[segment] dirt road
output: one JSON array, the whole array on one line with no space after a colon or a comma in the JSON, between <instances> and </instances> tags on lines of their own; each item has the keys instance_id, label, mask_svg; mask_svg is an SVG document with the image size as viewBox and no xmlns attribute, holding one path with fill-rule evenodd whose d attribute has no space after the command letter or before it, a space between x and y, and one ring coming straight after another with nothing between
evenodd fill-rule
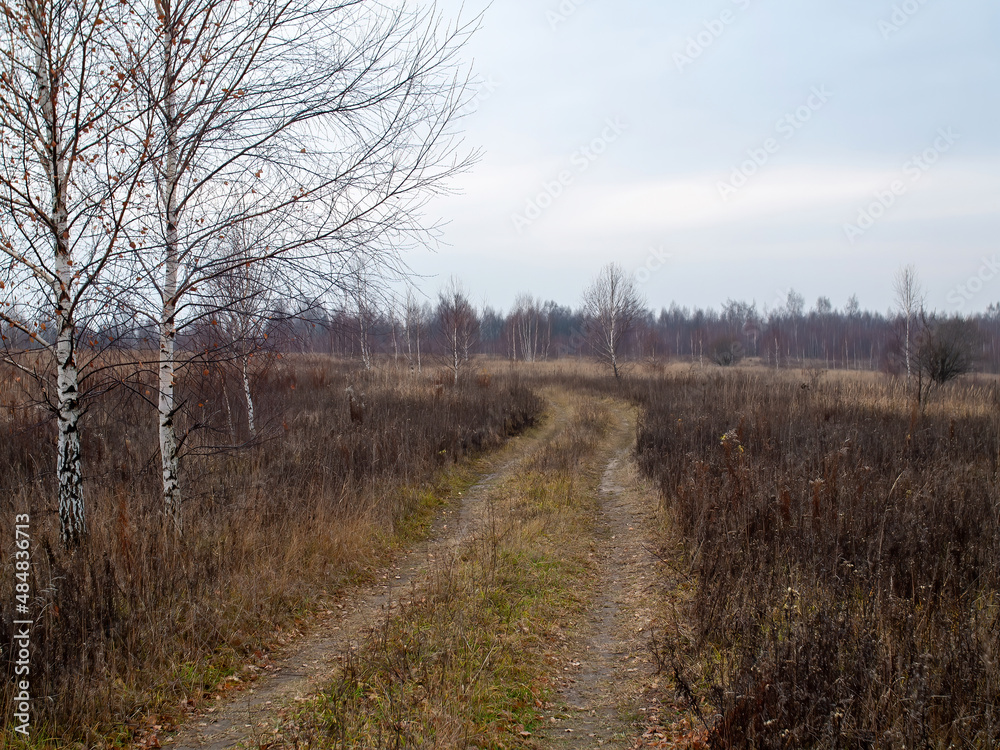
<instances>
[{"instance_id":1,"label":"dirt road","mask_svg":"<svg viewBox=\"0 0 1000 750\"><path fill-rule=\"evenodd\" d=\"M657 603L655 560L652 554L655 506L654 494L638 480L630 453L635 430L631 408L615 403L612 418L597 447L589 470L600 474L589 499L598 511L589 533L590 566L581 609L561 625L566 638L553 667L552 682L556 687L545 706L540 705L537 731L524 733L526 746L567 748L632 747L647 707L640 705L644 688L655 678L646 643ZM361 648L374 627L406 608L411 597L417 596L434 570L486 522L486 498L513 479L538 452L562 440L585 398L554 391L544 424L516 439L485 464L483 478L437 517L428 540L414 547L381 574L379 583L345 593L338 609L327 614L283 656L235 698L200 713L163 746L184 750L281 745L281 710L316 693L335 675L346 653Z\"/></svg>"}]
</instances>

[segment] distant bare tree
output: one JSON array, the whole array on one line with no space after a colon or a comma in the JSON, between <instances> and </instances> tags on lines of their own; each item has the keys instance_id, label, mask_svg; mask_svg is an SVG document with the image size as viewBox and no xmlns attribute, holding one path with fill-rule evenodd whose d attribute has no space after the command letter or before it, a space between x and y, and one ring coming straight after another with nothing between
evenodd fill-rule
<instances>
[{"instance_id":1,"label":"distant bare tree","mask_svg":"<svg viewBox=\"0 0 1000 750\"><path fill-rule=\"evenodd\" d=\"M816 314L823 316L831 315L833 312L833 305L829 298L825 296L820 296L817 300L815 308Z\"/></svg>"},{"instance_id":2,"label":"distant bare tree","mask_svg":"<svg viewBox=\"0 0 1000 750\"><path fill-rule=\"evenodd\" d=\"M852 294L844 308L844 314L849 318L857 318L861 313L860 303L856 294Z\"/></svg>"},{"instance_id":3,"label":"distant bare tree","mask_svg":"<svg viewBox=\"0 0 1000 750\"><path fill-rule=\"evenodd\" d=\"M915 322L923 307L924 301L924 292L917 276L916 269L912 264L899 268L894 278L893 288L897 310L903 319L904 325L902 346L907 382L911 380L912 368L912 353L914 344Z\"/></svg>"},{"instance_id":4,"label":"distant bare tree","mask_svg":"<svg viewBox=\"0 0 1000 750\"><path fill-rule=\"evenodd\" d=\"M244 224L232 228L220 241L228 245L225 254L234 259L243 256L245 261L205 281L205 289L212 300L207 329L213 332L212 358L234 369L242 384L249 434L252 439L258 432L252 385L272 362L274 352L269 339L275 328L287 319L286 307L289 299L297 296L297 290L285 283L274 265L257 262L257 246L265 240L251 230L252 224ZM309 308L308 302L299 298L299 314ZM225 397L228 414L230 410L228 392ZM230 430L235 434L230 416Z\"/></svg>"},{"instance_id":5,"label":"distant bare tree","mask_svg":"<svg viewBox=\"0 0 1000 750\"><path fill-rule=\"evenodd\" d=\"M918 399L924 404L933 387L942 385L974 370L977 350L979 345L979 333L975 322L959 317L943 319L921 319L921 330L916 343L914 359L918 375Z\"/></svg>"},{"instance_id":6,"label":"distant bare tree","mask_svg":"<svg viewBox=\"0 0 1000 750\"><path fill-rule=\"evenodd\" d=\"M610 366L616 379L621 377L620 351L622 342L637 320L644 312L644 302L638 290L633 276L626 273L620 265L612 263L604 267L584 294L584 308L592 327L592 343L599 359Z\"/></svg>"},{"instance_id":7,"label":"distant bare tree","mask_svg":"<svg viewBox=\"0 0 1000 750\"><path fill-rule=\"evenodd\" d=\"M797 319L803 316L805 309L805 300L804 296L793 289L790 289L787 294L784 309L787 316L793 319Z\"/></svg>"},{"instance_id":8,"label":"distant bare tree","mask_svg":"<svg viewBox=\"0 0 1000 750\"><path fill-rule=\"evenodd\" d=\"M366 370L371 370L374 365L372 345L373 332L378 316L378 290L375 274L368 259L359 256L350 262L344 289L351 313L355 319L357 326L355 333L363 365Z\"/></svg>"},{"instance_id":9,"label":"distant bare tree","mask_svg":"<svg viewBox=\"0 0 1000 750\"><path fill-rule=\"evenodd\" d=\"M425 338L427 329L433 314L428 302L421 304L418 300L415 292L408 288L405 305L404 323L406 340L406 354L410 369L420 374L422 370L421 341Z\"/></svg>"},{"instance_id":10,"label":"distant bare tree","mask_svg":"<svg viewBox=\"0 0 1000 750\"><path fill-rule=\"evenodd\" d=\"M441 338L448 366L453 371L453 384L458 385L460 373L471 357L473 348L477 340L479 328L479 320L464 288L456 278L452 277L447 286L440 292L437 313Z\"/></svg>"},{"instance_id":11,"label":"distant bare tree","mask_svg":"<svg viewBox=\"0 0 1000 750\"><path fill-rule=\"evenodd\" d=\"M512 328L512 356L516 361L518 348L520 344L521 357L528 362L533 362L544 356L544 352L547 348L547 342L545 330L547 326L546 315L542 302L529 294L521 293L516 297L510 320Z\"/></svg>"}]
</instances>

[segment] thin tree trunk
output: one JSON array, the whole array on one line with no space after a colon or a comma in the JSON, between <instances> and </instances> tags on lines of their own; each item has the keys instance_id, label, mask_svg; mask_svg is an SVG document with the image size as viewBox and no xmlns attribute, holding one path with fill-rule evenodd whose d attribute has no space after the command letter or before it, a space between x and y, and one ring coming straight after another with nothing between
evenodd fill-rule
<instances>
[{"instance_id":1,"label":"thin tree trunk","mask_svg":"<svg viewBox=\"0 0 1000 750\"><path fill-rule=\"evenodd\" d=\"M79 399L79 374L75 357L75 326L72 315L70 291L74 282L74 271L69 242L70 231L66 201L68 166L62 157L60 133L56 123L55 100L56 94L51 88L41 38L36 49L35 68L37 92L43 119L48 130L48 143L41 145L44 154L42 160L47 171L52 199L54 227L55 283L57 331L56 350L58 450L57 459L57 494L62 540L66 546L79 545L86 533L86 519L82 477L81 447L78 428L81 411Z\"/></svg>"},{"instance_id":2,"label":"thin tree trunk","mask_svg":"<svg viewBox=\"0 0 1000 750\"><path fill-rule=\"evenodd\" d=\"M58 316L61 323L56 346L57 364L58 426L57 489L62 541L67 546L79 545L86 533L86 519L82 475L81 446L78 427L81 410L79 400L79 378L74 349L74 326L67 322L70 311L63 309L64 302L68 302L68 296L61 294Z\"/></svg>"},{"instance_id":3,"label":"thin tree trunk","mask_svg":"<svg viewBox=\"0 0 1000 750\"><path fill-rule=\"evenodd\" d=\"M911 341L911 316L909 312L907 312L905 328L905 338L904 347L907 381L909 382L911 378L910 339Z\"/></svg>"},{"instance_id":4,"label":"thin tree trunk","mask_svg":"<svg viewBox=\"0 0 1000 750\"><path fill-rule=\"evenodd\" d=\"M175 422L176 348L176 310L178 290L179 252L178 228L179 216L174 203L180 176L178 172L178 127L174 89L175 75L172 66L172 19L167 15L163 20L164 28L165 109L166 149L162 200L166 217L165 257L160 328L159 392L158 409L164 512L165 521L179 536L182 531L181 507L182 497L179 480L179 458Z\"/></svg>"},{"instance_id":5,"label":"thin tree trunk","mask_svg":"<svg viewBox=\"0 0 1000 750\"><path fill-rule=\"evenodd\" d=\"M222 387L226 410L227 422L229 429L232 443L236 445L237 436L233 420L232 407L228 391L227 378L223 374Z\"/></svg>"},{"instance_id":6,"label":"thin tree trunk","mask_svg":"<svg viewBox=\"0 0 1000 750\"><path fill-rule=\"evenodd\" d=\"M412 322L408 317L406 324L406 340L407 358L411 374L411 376L415 368L412 335Z\"/></svg>"},{"instance_id":7,"label":"thin tree trunk","mask_svg":"<svg viewBox=\"0 0 1000 750\"><path fill-rule=\"evenodd\" d=\"M175 414L175 305L168 295L170 286L176 288L177 263L168 261L167 282L164 292L165 303L160 328L159 394L158 403L159 435L161 458L164 518L177 534L182 532L181 513L182 498L179 481L179 467L178 444L174 420Z\"/></svg>"},{"instance_id":8,"label":"thin tree trunk","mask_svg":"<svg viewBox=\"0 0 1000 750\"><path fill-rule=\"evenodd\" d=\"M242 375L244 391L247 406L248 422L250 435L254 436L256 432L255 427L255 414L254 405L251 392L248 370L248 362L249 358L244 358L242 365Z\"/></svg>"}]
</instances>

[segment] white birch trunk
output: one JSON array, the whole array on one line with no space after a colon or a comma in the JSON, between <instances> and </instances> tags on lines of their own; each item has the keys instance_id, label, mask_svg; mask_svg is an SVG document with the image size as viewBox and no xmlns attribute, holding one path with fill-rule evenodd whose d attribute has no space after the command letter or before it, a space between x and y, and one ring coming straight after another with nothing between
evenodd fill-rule
<instances>
[{"instance_id":1,"label":"white birch trunk","mask_svg":"<svg viewBox=\"0 0 1000 750\"><path fill-rule=\"evenodd\" d=\"M81 414L78 371L75 356L75 327L72 314L71 292L74 282L73 260L70 253L70 233L66 201L68 186L68 167L61 154L62 145L56 119L55 103L41 39L37 39L35 54L35 71L38 99L49 142L38 145L40 158L46 170L52 197L55 270L55 283L53 287L57 325L56 339L57 411L58 440L57 445L57 495L62 541L67 546L79 545L86 533L86 519L82 475L81 446L78 427Z\"/></svg>"},{"instance_id":2,"label":"white birch trunk","mask_svg":"<svg viewBox=\"0 0 1000 750\"><path fill-rule=\"evenodd\" d=\"M406 339L407 359L411 375L415 369L415 365L412 341L412 324L408 314L406 324Z\"/></svg>"},{"instance_id":3,"label":"white birch trunk","mask_svg":"<svg viewBox=\"0 0 1000 750\"><path fill-rule=\"evenodd\" d=\"M911 331L911 315L908 309L906 316L904 349L905 355L905 361L907 381L908 383L911 378L911 362L910 353Z\"/></svg>"},{"instance_id":4,"label":"white birch trunk","mask_svg":"<svg viewBox=\"0 0 1000 750\"><path fill-rule=\"evenodd\" d=\"M56 345L57 365L58 428L57 489L62 541L68 546L74 546L80 543L86 533L86 519L82 475L81 446L78 428L81 411L79 399L79 377L75 357L75 330L70 318L68 293L62 292L59 298L57 317L60 323ZM68 263L68 255L62 249L57 256L58 275L64 290L71 282L72 268Z\"/></svg>"},{"instance_id":5,"label":"white birch trunk","mask_svg":"<svg viewBox=\"0 0 1000 750\"><path fill-rule=\"evenodd\" d=\"M167 283L164 290L164 304L160 327L160 345L158 419L164 505L163 510L165 519L177 534L182 532L181 514L181 494L179 480L178 444L174 420L175 414L175 341L176 337L175 322L175 305L168 295L170 286L176 289L177 265L176 258L167 262Z\"/></svg>"},{"instance_id":6,"label":"white birch trunk","mask_svg":"<svg viewBox=\"0 0 1000 750\"><path fill-rule=\"evenodd\" d=\"M256 432L255 427L255 413L250 384L248 368L248 362L249 358L244 358L242 364L242 379L247 408L248 422L250 436L254 436Z\"/></svg>"},{"instance_id":7,"label":"white birch trunk","mask_svg":"<svg viewBox=\"0 0 1000 750\"><path fill-rule=\"evenodd\" d=\"M178 212L174 204L179 179L178 168L177 122L172 57L171 19L165 15L164 22L165 124L167 145L165 158L162 200L166 221L160 338L158 418L161 459L164 516L167 523L179 536L182 531L181 506L182 498L179 480L178 443L174 419L176 408L175 388L176 382L176 313L178 289L179 254L178 241Z\"/></svg>"}]
</instances>

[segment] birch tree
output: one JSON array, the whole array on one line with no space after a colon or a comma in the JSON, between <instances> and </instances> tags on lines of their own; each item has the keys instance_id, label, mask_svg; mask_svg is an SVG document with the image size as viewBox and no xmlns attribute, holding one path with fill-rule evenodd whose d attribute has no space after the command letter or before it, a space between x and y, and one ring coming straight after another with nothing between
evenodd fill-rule
<instances>
[{"instance_id":1,"label":"birch tree","mask_svg":"<svg viewBox=\"0 0 1000 750\"><path fill-rule=\"evenodd\" d=\"M906 372L907 382L911 380L914 339L915 320L922 309L924 300L924 293L913 265L908 265L900 268L894 277L893 288L897 310L903 319L904 329L902 346Z\"/></svg>"},{"instance_id":2,"label":"birch tree","mask_svg":"<svg viewBox=\"0 0 1000 750\"><path fill-rule=\"evenodd\" d=\"M312 307L298 295L296 288L283 280L273 265L256 262L256 247L264 240L260 233L251 232L250 225L245 224L232 228L222 241L229 246L224 253L229 257L243 256L244 262L213 278L206 285L214 302L206 330L214 332L211 349L213 357L234 371L241 384L246 413L248 432L251 439L257 434L256 410L253 393L253 382L269 361L273 351L269 345L269 337L277 326L288 320L287 305L289 299L299 298L297 316L301 317ZM227 413L231 410L226 392ZM230 430L235 434L230 416Z\"/></svg>"},{"instance_id":3,"label":"birch tree","mask_svg":"<svg viewBox=\"0 0 1000 750\"><path fill-rule=\"evenodd\" d=\"M158 198L136 256L146 276L155 305L150 311L159 330L158 420L165 518L180 533L182 496L178 444L176 382L185 357L177 351L177 334L212 307L208 282L247 262L211 241L238 224L266 217L273 229L250 262L280 265L282 275L339 289L345 261L361 253L375 254L389 265L401 235L420 229L417 213L427 195L446 178L467 166L452 138L452 122L460 108L464 83L455 74L456 56L472 26L442 27L428 13L391 9L354 0L318 2L309 0L153 0L146 31L160 52L133 68L136 85L145 94L155 149L151 172Z\"/></svg>"},{"instance_id":4,"label":"birch tree","mask_svg":"<svg viewBox=\"0 0 1000 750\"><path fill-rule=\"evenodd\" d=\"M406 341L406 354L411 371L415 370L418 374L422 373L421 343L424 338L428 323L432 316L428 303L421 304L418 300L414 291L411 287L407 292L405 304L404 321Z\"/></svg>"},{"instance_id":5,"label":"birch tree","mask_svg":"<svg viewBox=\"0 0 1000 750\"><path fill-rule=\"evenodd\" d=\"M440 294L437 310L441 339L448 368L452 371L454 385L458 385L460 375L471 356L477 337L479 326L478 316L464 288L457 279L452 278Z\"/></svg>"},{"instance_id":6,"label":"birch tree","mask_svg":"<svg viewBox=\"0 0 1000 750\"><path fill-rule=\"evenodd\" d=\"M6 260L0 273L0 320L9 330L22 331L38 349L26 358L8 347L6 356L23 371L42 380L42 390L55 413L58 429L56 480L62 541L67 545L80 544L87 530L79 429L85 371L94 361L81 360L81 320L100 311L95 297L116 275L122 232L131 216L130 207L144 186L140 182L146 138L138 125L122 50L129 45L130 20L121 5L100 0L12 0L4 3L0 28L0 252ZM36 354L51 362L52 378ZM142 58L141 46L132 45L136 60Z\"/></svg>"},{"instance_id":7,"label":"birch tree","mask_svg":"<svg viewBox=\"0 0 1000 750\"><path fill-rule=\"evenodd\" d=\"M633 278L619 264L609 264L603 268L584 294L584 308L592 327L592 344L599 359L611 367L616 380L622 375L620 357L621 345L627 335L643 312L644 304Z\"/></svg>"},{"instance_id":8,"label":"birch tree","mask_svg":"<svg viewBox=\"0 0 1000 750\"><path fill-rule=\"evenodd\" d=\"M355 334L364 369L371 370L374 365L372 346L373 331L378 317L378 305L376 283L372 272L364 258L357 258L351 263L345 292L349 307L356 324Z\"/></svg>"},{"instance_id":9,"label":"birch tree","mask_svg":"<svg viewBox=\"0 0 1000 750\"><path fill-rule=\"evenodd\" d=\"M513 335L513 348L515 361L518 341L525 361L534 362L540 357L546 341L542 338L542 328L545 324L545 314L542 302L529 294L522 293L516 297L511 316L511 323L514 329Z\"/></svg>"}]
</instances>

